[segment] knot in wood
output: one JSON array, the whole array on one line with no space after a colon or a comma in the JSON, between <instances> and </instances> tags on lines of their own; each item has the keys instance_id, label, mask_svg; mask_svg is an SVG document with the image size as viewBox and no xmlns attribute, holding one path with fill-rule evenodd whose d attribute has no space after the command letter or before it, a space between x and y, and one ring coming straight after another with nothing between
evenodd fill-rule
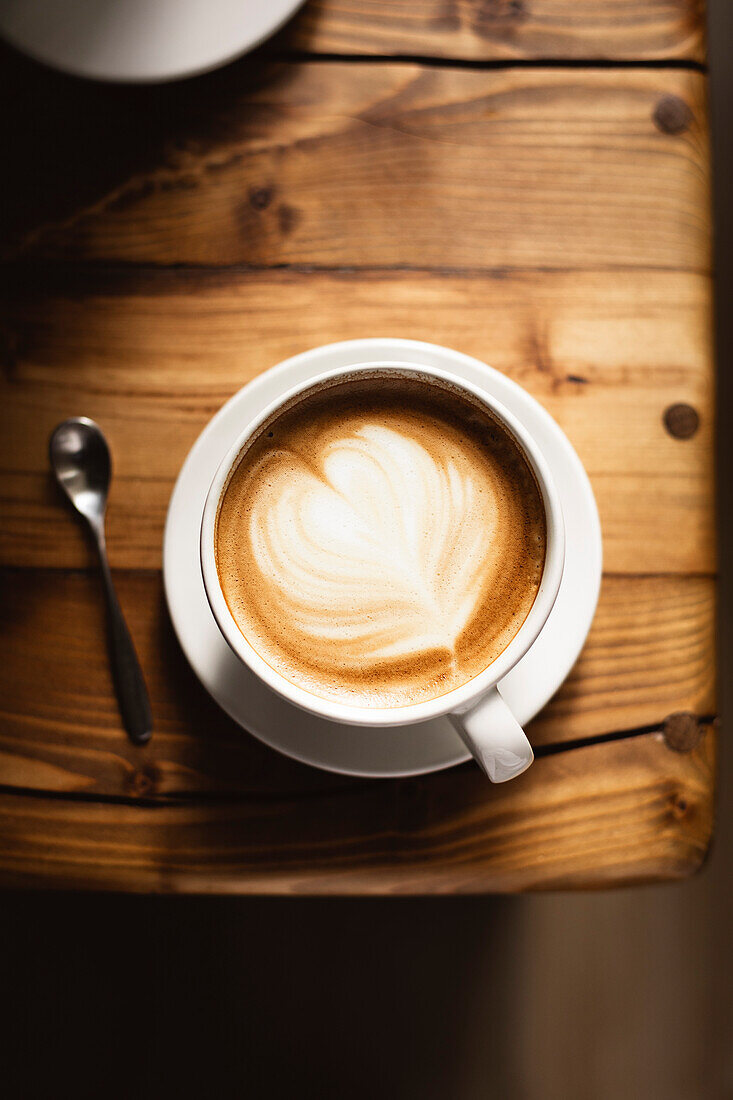
<instances>
[{"instance_id":1,"label":"knot in wood","mask_svg":"<svg viewBox=\"0 0 733 1100\"><path fill-rule=\"evenodd\" d=\"M663 733L667 747L674 751L684 753L692 751L698 745L703 733L703 728L697 717L693 714L688 712L678 712L667 717L664 722Z\"/></svg>"},{"instance_id":2,"label":"knot in wood","mask_svg":"<svg viewBox=\"0 0 733 1100\"><path fill-rule=\"evenodd\" d=\"M673 816L679 820L686 815L688 808L688 802L682 795L674 794L670 800L670 804Z\"/></svg>"},{"instance_id":3,"label":"knot in wood","mask_svg":"<svg viewBox=\"0 0 733 1100\"><path fill-rule=\"evenodd\" d=\"M271 205L276 189L272 186L264 186L257 188L251 188L249 192L249 201L252 208L258 211L264 210Z\"/></svg>"},{"instance_id":4,"label":"knot in wood","mask_svg":"<svg viewBox=\"0 0 733 1100\"><path fill-rule=\"evenodd\" d=\"M671 436L678 439L687 439L692 437L696 432L699 426L699 415L696 409L687 403L677 403L668 407L663 414L663 421L666 429Z\"/></svg>"},{"instance_id":5,"label":"knot in wood","mask_svg":"<svg viewBox=\"0 0 733 1100\"><path fill-rule=\"evenodd\" d=\"M153 765L147 765L134 771L130 778L130 786L131 792L134 797L144 797L155 792L158 784L159 776L158 769Z\"/></svg>"},{"instance_id":6,"label":"knot in wood","mask_svg":"<svg viewBox=\"0 0 733 1100\"><path fill-rule=\"evenodd\" d=\"M672 135L684 132L689 126L693 117L691 110L685 101L678 96L671 94L667 94L660 98L654 110L652 117L654 124L660 132Z\"/></svg>"}]
</instances>

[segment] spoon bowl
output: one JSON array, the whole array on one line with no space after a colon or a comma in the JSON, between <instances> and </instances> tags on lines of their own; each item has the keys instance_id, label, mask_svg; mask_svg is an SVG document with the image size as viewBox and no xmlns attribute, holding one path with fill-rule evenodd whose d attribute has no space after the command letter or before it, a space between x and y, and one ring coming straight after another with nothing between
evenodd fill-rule
<instances>
[{"instance_id":1,"label":"spoon bowl","mask_svg":"<svg viewBox=\"0 0 733 1100\"><path fill-rule=\"evenodd\" d=\"M92 523L101 523L104 518L111 476L111 459L108 444L99 426L89 418L78 417L68 419L59 424L50 437L49 448L50 461L57 480L75 508Z\"/></svg>"}]
</instances>

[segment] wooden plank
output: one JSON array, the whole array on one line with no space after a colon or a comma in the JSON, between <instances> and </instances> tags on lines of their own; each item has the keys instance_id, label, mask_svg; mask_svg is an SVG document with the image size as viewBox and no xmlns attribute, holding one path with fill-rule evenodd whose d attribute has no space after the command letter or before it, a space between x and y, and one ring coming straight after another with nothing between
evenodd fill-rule
<instances>
[{"instance_id":1,"label":"wooden plank","mask_svg":"<svg viewBox=\"0 0 733 1100\"><path fill-rule=\"evenodd\" d=\"M157 807L60 801L15 794L0 794L0 880L5 885L171 892L291 894L407 894L496 892L535 889L582 888L686 876L701 866L712 831L713 732L709 730L694 753L671 752L657 733L578 749L541 759L517 782L493 788L472 765L416 780L367 782L331 793L328 799L304 799L295 815L284 799Z\"/></svg>"},{"instance_id":2,"label":"wooden plank","mask_svg":"<svg viewBox=\"0 0 733 1100\"><path fill-rule=\"evenodd\" d=\"M87 414L100 421L112 443L116 470L107 525L113 566L158 568L165 513L172 486L188 449L213 413L238 388L277 361L313 346L355 336L393 333L452 346L491 363L531 391L564 427L591 476L601 512L606 570L613 572L712 572L716 566L713 500L713 381L710 336L710 284L706 276L668 272L522 272L443 274L412 272L84 272L63 270L55 276L32 270L14 273L8 291L14 298L6 326L5 370L0 378L0 498L4 519L0 527L0 561L7 565L88 566L91 551L48 477L46 450L50 429L68 414ZM701 425L691 438L675 438L664 425L664 410L681 402L697 410Z\"/></svg>"},{"instance_id":3,"label":"wooden plank","mask_svg":"<svg viewBox=\"0 0 733 1100\"><path fill-rule=\"evenodd\" d=\"M0 636L0 771L2 784L53 792L82 792L101 796L162 798L220 793L257 797L276 794L297 804L300 794L362 784L298 765L269 750L244 733L216 707L192 673L178 647L164 605L161 581L157 574L118 574L119 593L145 670L155 717L155 735L144 751L129 744L122 733L107 662L101 592L96 574L21 570L2 573L5 629ZM669 714L687 711L704 716L714 713L714 581L704 577L606 577L599 608L584 652L564 686L528 730L538 748L616 731L662 724Z\"/></svg>"},{"instance_id":4,"label":"wooden plank","mask_svg":"<svg viewBox=\"0 0 733 1100\"><path fill-rule=\"evenodd\" d=\"M293 26L290 38L295 46L308 51L345 54L416 55L473 60L570 58L588 60L607 59L648 60L675 59L704 60L705 13L703 3L696 0L640 0L634 4L608 0L494 0L488 3L477 0L357 0L310 0Z\"/></svg>"},{"instance_id":5,"label":"wooden plank","mask_svg":"<svg viewBox=\"0 0 733 1100\"><path fill-rule=\"evenodd\" d=\"M709 269L708 159L704 77L695 72L671 70L470 70L425 68L412 64L309 63L256 70L242 67L216 81L175 93L138 90L133 96L99 88L79 105L76 90L63 83L49 112L48 94L25 112L7 112L0 134L4 146L20 150L4 181L7 194L0 229L7 256L65 257L157 264L469 267L526 266L577 268L620 265L705 271ZM9 82L8 95L26 92ZM74 117L74 135L62 119Z\"/></svg>"}]
</instances>

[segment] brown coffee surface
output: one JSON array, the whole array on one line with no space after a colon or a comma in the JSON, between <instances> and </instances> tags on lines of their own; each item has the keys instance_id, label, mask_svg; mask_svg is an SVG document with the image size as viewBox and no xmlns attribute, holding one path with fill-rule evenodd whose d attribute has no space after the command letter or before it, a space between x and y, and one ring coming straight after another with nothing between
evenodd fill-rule
<instances>
[{"instance_id":1,"label":"brown coffee surface","mask_svg":"<svg viewBox=\"0 0 733 1100\"><path fill-rule=\"evenodd\" d=\"M507 429L474 398L428 377L377 371L326 385L285 407L260 427L239 458L223 494L218 513L215 540L218 575L231 614L250 645L276 672L318 697L360 707L398 707L436 698L462 685L486 669L507 646L526 619L538 592L545 561L546 521L540 490L522 451Z\"/></svg>"}]
</instances>

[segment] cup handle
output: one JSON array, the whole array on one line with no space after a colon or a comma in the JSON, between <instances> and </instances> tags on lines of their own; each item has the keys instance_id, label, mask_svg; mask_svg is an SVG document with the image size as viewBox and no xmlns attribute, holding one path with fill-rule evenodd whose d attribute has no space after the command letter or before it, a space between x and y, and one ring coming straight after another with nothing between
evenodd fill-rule
<instances>
[{"instance_id":1,"label":"cup handle","mask_svg":"<svg viewBox=\"0 0 733 1100\"><path fill-rule=\"evenodd\" d=\"M472 707L463 713L449 715L450 720L466 746L493 783L500 783L515 778L530 766L534 758L532 749L524 732L498 690L495 686Z\"/></svg>"}]
</instances>

